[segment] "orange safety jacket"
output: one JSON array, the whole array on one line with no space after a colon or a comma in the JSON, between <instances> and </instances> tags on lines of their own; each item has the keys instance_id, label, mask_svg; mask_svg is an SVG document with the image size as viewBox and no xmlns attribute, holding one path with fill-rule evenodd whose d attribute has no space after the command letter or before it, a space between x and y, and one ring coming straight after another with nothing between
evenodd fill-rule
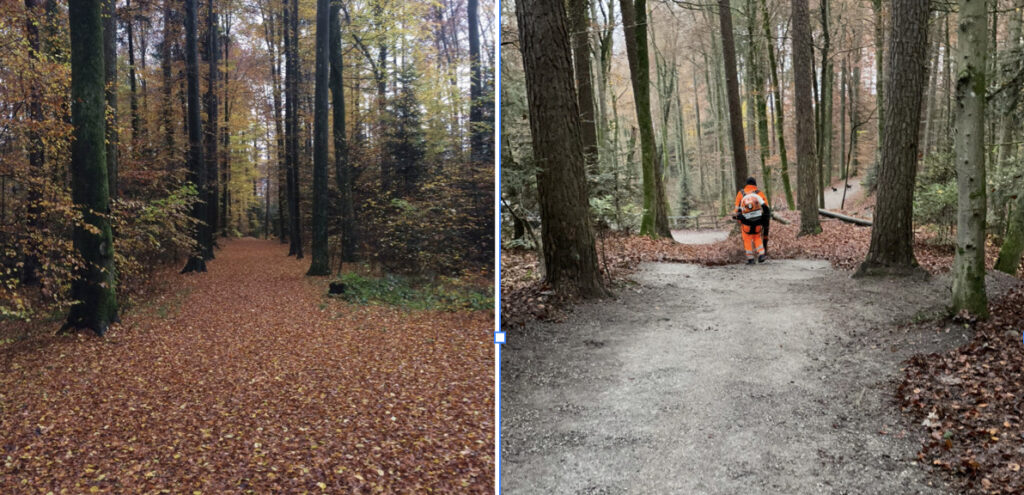
<instances>
[{"instance_id":1,"label":"orange safety jacket","mask_svg":"<svg viewBox=\"0 0 1024 495\"><path fill-rule=\"evenodd\" d=\"M738 192L735 201L735 208L739 208L741 200L744 196L753 192L758 194L764 201L767 205L768 201L767 198L763 191L760 191L757 186L751 185L746 185L742 190Z\"/></svg>"}]
</instances>

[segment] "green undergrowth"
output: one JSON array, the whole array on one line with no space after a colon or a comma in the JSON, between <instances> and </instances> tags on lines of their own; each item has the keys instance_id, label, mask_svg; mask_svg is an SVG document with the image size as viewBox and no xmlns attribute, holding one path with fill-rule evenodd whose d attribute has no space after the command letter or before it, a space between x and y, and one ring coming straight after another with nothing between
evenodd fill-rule
<instances>
[{"instance_id":1,"label":"green undergrowth","mask_svg":"<svg viewBox=\"0 0 1024 495\"><path fill-rule=\"evenodd\" d=\"M382 277L373 277L361 275L357 273L344 273L333 282L344 284L344 292L331 295L349 302L359 304L378 304L395 306L407 309L452 311L469 310L491 310L494 306L493 287L481 287L453 278L442 277L436 280L424 281L415 278L396 275L386 275Z\"/></svg>"}]
</instances>

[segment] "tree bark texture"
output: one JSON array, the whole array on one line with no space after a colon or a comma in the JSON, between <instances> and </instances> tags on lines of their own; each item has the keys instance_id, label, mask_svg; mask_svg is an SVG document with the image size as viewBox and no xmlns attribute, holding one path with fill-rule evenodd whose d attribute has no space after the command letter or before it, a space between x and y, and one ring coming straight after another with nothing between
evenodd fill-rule
<instances>
[{"instance_id":1,"label":"tree bark texture","mask_svg":"<svg viewBox=\"0 0 1024 495\"><path fill-rule=\"evenodd\" d=\"M84 264L72 282L71 295L76 302L71 308L63 330L71 328L89 328L102 337L110 324L118 321L113 236L108 216L110 212L109 188L105 145L104 56L104 27L101 18L101 0L69 0L71 51L71 110L74 138L71 144L71 184L72 200L83 216L83 220L91 229L77 223L73 232L73 244L82 257Z\"/></svg>"},{"instance_id":2,"label":"tree bark texture","mask_svg":"<svg viewBox=\"0 0 1024 495\"><path fill-rule=\"evenodd\" d=\"M187 97L187 113L189 152L188 158L189 166L188 180L196 187L198 199L193 206L192 215L198 222L194 232L195 247L193 252L182 272L206 272L205 244L210 237L209 230L206 198L204 194L206 187L207 173L202 146L202 129L199 98L199 84L197 14L196 0L185 0L186 62Z\"/></svg>"},{"instance_id":3,"label":"tree bark texture","mask_svg":"<svg viewBox=\"0 0 1024 495\"><path fill-rule=\"evenodd\" d=\"M638 122L640 130L643 180L644 204L641 225L641 235L670 237L661 171L655 162L656 146L650 104L650 77L647 34L646 0L620 0L624 32Z\"/></svg>"},{"instance_id":4,"label":"tree bark texture","mask_svg":"<svg viewBox=\"0 0 1024 495\"><path fill-rule=\"evenodd\" d=\"M742 189L748 176L748 166L747 162L745 140L743 132L742 109L739 94L735 47L731 9L729 0L718 0L721 34L730 126L730 136L732 145L734 186L737 191Z\"/></svg>"},{"instance_id":5,"label":"tree bark texture","mask_svg":"<svg viewBox=\"0 0 1024 495\"><path fill-rule=\"evenodd\" d=\"M334 142L335 177L339 193L339 203L342 261L347 262L357 261L356 250L357 244L356 223L353 199L353 173L349 155L346 127L343 76L343 59L340 14L341 0L332 0L330 9L330 86L332 97L333 138Z\"/></svg>"},{"instance_id":6,"label":"tree bark texture","mask_svg":"<svg viewBox=\"0 0 1024 495\"><path fill-rule=\"evenodd\" d=\"M599 271L593 233L590 221L578 106L573 78L569 36L565 11L560 3L541 0L516 0L516 12L525 74L531 134L537 173L537 181L542 223L542 239L547 281L562 294L577 293L585 297L605 295Z\"/></svg>"},{"instance_id":7,"label":"tree bark texture","mask_svg":"<svg viewBox=\"0 0 1024 495\"><path fill-rule=\"evenodd\" d=\"M780 161L780 171L786 203L790 210L796 209L790 181L787 152L784 135L785 124L784 119L784 107L782 97L782 88L779 80L773 34L770 22L770 14L767 8L767 0L760 0L762 15L762 22L768 53L771 81L775 127L775 131L778 141Z\"/></svg>"},{"instance_id":8,"label":"tree bark texture","mask_svg":"<svg viewBox=\"0 0 1024 495\"><path fill-rule=\"evenodd\" d=\"M594 106L594 93L592 81L590 39L590 20L588 16L589 0L570 0L569 12L572 28L571 39L581 124L581 136L583 140L584 156L588 173L597 174L598 147L597 142L597 129Z\"/></svg>"},{"instance_id":9,"label":"tree bark texture","mask_svg":"<svg viewBox=\"0 0 1024 495\"><path fill-rule=\"evenodd\" d=\"M965 310L980 317L988 315L985 285L986 185L985 152L986 67L987 59L987 2L983 0L960 0L957 52L958 70L956 89L957 110L954 124L955 156L957 171L958 195L956 248L953 269L952 302L954 312Z\"/></svg>"},{"instance_id":10,"label":"tree bark texture","mask_svg":"<svg viewBox=\"0 0 1024 495\"><path fill-rule=\"evenodd\" d=\"M117 111L118 107L117 98L117 50L116 46L117 22L116 0L103 0L103 7L102 20L105 97L107 112L105 119L106 125L105 137L106 148L105 155L109 195L111 199L118 199L118 148Z\"/></svg>"},{"instance_id":11,"label":"tree bark texture","mask_svg":"<svg viewBox=\"0 0 1024 495\"><path fill-rule=\"evenodd\" d=\"M798 203L801 214L800 235L816 234L821 231L817 205L817 165L815 155L814 111L812 107L811 92L814 76L811 66L813 49L807 0L793 0L792 5L794 82L795 88L798 178Z\"/></svg>"},{"instance_id":12,"label":"tree bark texture","mask_svg":"<svg viewBox=\"0 0 1024 495\"><path fill-rule=\"evenodd\" d=\"M328 88L329 70L328 45L330 40L329 31L329 0L317 0L316 9L314 90L313 173L312 221L311 266L305 275L312 276L322 276L330 274L328 249L327 192L328 175L327 171L328 151Z\"/></svg>"},{"instance_id":13,"label":"tree bark texture","mask_svg":"<svg viewBox=\"0 0 1024 495\"><path fill-rule=\"evenodd\" d=\"M918 159L920 116L928 70L928 30L929 4L924 1L894 2L892 17L893 31L889 41L889 70L885 87L889 89L889 98L885 100L888 132L883 136L882 157L877 174L877 204L873 220L871 240L867 257L857 271L857 276L879 274L910 274L918 268L913 249L913 196Z\"/></svg>"}]
</instances>

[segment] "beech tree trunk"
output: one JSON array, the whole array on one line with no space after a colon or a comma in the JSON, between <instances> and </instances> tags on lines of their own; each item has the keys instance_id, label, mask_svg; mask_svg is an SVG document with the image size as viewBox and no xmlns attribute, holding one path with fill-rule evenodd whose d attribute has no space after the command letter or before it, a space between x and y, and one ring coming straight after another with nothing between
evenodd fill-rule
<instances>
[{"instance_id":1,"label":"beech tree trunk","mask_svg":"<svg viewBox=\"0 0 1024 495\"><path fill-rule=\"evenodd\" d=\"M953 269L952 308L955 313L964 310L983 318L988 316L985 284L986 182L985 157L985 134L987 39L987 2L983 0L959 0L960 27L957 46L958 72L956 89L957 111L954 124L955 154L957 169L958 196L956 249Z\"/></svg>"},{"instance_id":2,"label":"beech tree trunk","mask_svg":"<svg viewBox=\"0 0 1024 495\"><path fill-rule=\"evenodd\" d=\"M300 209L300 198L298 181L299 139L299 85L300 69L298 51L298 7L297 0L286 0L284 10L286 65L285 71L286 109L286 144L288 201L289 233L290 240L289 253L299 259L303 259L303 248Z\"/></svg>"},{"instance_id":3,"label":"beech tree trunk","mask_svg":"<svg viewBox=\"0 0 1024 495\"><path fill-rule=\"evenodd\" d=\"M478 0L467 0L469 51L471 70L470 99L470 118L471 160L478 166L484 166L489 163L493 162L493 157L487 157L487 139L491 128L484 120L483 78L480 57L480 38L479 29Z\"/></svg>"},{"instance_id":4,"label":"beech tree trunk","mask_svg":"<svg viewBox=\"0 0 1024 495\"><path fill-rule=\"evenodd\" d=\"M589 0L570 0L569 11L571 22L571 40L573 52L574 69L578 94L584 155L588 173L597 174L598 149L597 142L597 130L594 107L594 94L590 58L590 19L588 18Z\"/></svg>"},{"instance_id":5,"label":"beech tree trunk","mask_svg":"<svg viewBox=\"0 0 1024 495\"><path fill-rule=\"evenodd\" d=\"M525 74L531 134L537 173L538 194L541 212L543 255L547 280L560 294L576 293L584 297L602 296L606 293L601 281L589 212L586 178L580 128L580 119L573 76L567 18L561 3L538 0L516 0L516 13Z\"/></svg>"},{"instance_id":6,"label":"beech tree trunk","mask_svg":"<svg viewBox=\"0 0 1024 495\"><path fill-rule=\"evenodd\" d=\"M778 141L780 160L780 170L786 203L790 210L795 209L795 204L790 181L787 152L784 135L784 107L782 97L782 89L779 78L775 50L773 33L771 28L769 12L767 8L767 0L760 0L762 13L762 24L765 36L768 55L773 96L773 109L775 116L775 131Z\"/></svg>"},{"instance_id":7,"label":"beech tree trunk","mask_svg":"<svg viewBox=\"0 0 1024 495\"><path fill-rule=\"evenodd\" d=\"M889 41L889 72L884 86L890 89L886 102L887 128L891 131L883 136L882 157L877 174L877 204L873 220L871 241L866 259L860 266L855 276L898 274L908 274L917 271L918 266L913 252L913 196L917 166L921 109L928 68L928 29L929 7L928 2L894 2L892 15L893 31Z\"/></svg>"},{"instance_id":8,"label":"beech tree trunk","mask_svg":"<svg viewBox=\"0 0 1024 495\"><path fill-rule=\"evenodd\" d=\"M647 35L647 27L646 0L620 0L620 5L624 32L638 122L640 128L643 180L644 202L643 214L641 222L641 235L670 237L662 175L661 171L655 162L656 146L650 104L650 78Z\"/></svg>"},{"instance_id":9,"label":"beech tree trunk","mask_svg":"<svg viewBox=\"0 0 1024 495\"><path fill-rule=\"evenodd\" d=\"M884 16L882 0L871 0L874 17L874 31L876 86L876 109L877 135L873 166L877 169L881 161L882 138L885 134L887 116L885 99L887 90L886 86L887 82L885 71L885 31ZM895 21L892 26L896 26ZM857 70L859 75L859 68Z\"/></svg>"},{"instance_id":10,"label":"beech tree trunk","mask_svg":"<svg viewBox=\"0 0 1024 495\"><path fill-rule=\"evenodd\" d=\"M209 239L205 196L207 172L202 147L202 126L200 117L197 18L196 0L185 0L185 15L187 103L186 107L189 148L188 160L189 164L188 180L195 185L199 200L194 203L192 215L199 222L194 231L195 246L192 254L182 272L206 272L205 253L206 249L205 242Z\"/></svg>"},{"instance_id":11,"label":"beech tree trunk","mask_svg":"<svg viewBox=\"0 0 1024 495\"><path fill-rule=\"evenodd\" d=\"M340 14L341 0L332 0L330 10L330 88L332 96L332 108L335 172L335 176L339 194L339 205L342 257L342 262L352 262L357 260L356 251L357 242L356 233L356 223L353 199L353 173L349 155L346 127L343 76L343 59Z\"/></svg>"},{"instance_id":12,"label":"beech tree trunk","mask_svg":"<svg viewBox=\"0 0 1024 495\"><path fill-rule=\"evenodd\" d=\"M734 37L730 4L729 0L718 0L723 54L730 126L730 135L732 147L734 184L737 191L742 189L748 176L748 169L744 136L743 131L742 110L739 93Z\"/></svg>"},{"instance_id":13,"label":"beech tree trunk","mask_svg":"<svg viewBox=\"0 0 1024 495\"><path fill-rule=\"evenodd\" d=\"M118 321L113 236L108 216L110 212L105 141L104 62L104 27L101 17L101 0L69 0L71 51L71 109L74 138L71 143L71 189L73 202L82 215L84 225L76 224L73 231L73 242L84 263L72 281L71 294L76 303L71 307L67 321L60 330L89 328L102 337L111 323Z\"/></svg>"},{"instance_id":14,"label":"beech tree trunk","mask_svg":"<svg viewBox=\"0 0 1024 495\"><path fill-rule=\"evenodd\" d=\"M171 56L172 37L177 34L173 23L168 21L164 23L163 40L161 47L161 68L163 79L162 121L164 128L164 153L168 162L166 166L168 171L177 169L177 163L171 158L177 154L174 129L172 119L173 97L172 63ZM175 0L164 0L164 19L171 20L175 10L171 7Z\"/></svg>"},{"instance_id":15,"label":"beech tree trunk","mask_svg":"<svg viewBox=\"0 0 1024 495\"><path fill-rule=\"evenodd\" d=\"M313 181L312 242L311 246L312 260L306 276L324 276L330 274L328 247L327 195L328 127L328 82L329 74L328 45L330 40L329 29L329 0L317 0L316 8L315 55L314 90Z\"/></svg>"},{"instance_id":16,"label":"beech tree trunk","mask_svg":"<svg viewBox=\"0 0 1024 495\"><path fill-rule=\"evenodd\" d=\"M206 146L207 174L205 190L201 192L201 196L207 203L207 216L205 220L208 224L204 232L207 237L204 243L204 258L210 260L214 258L213 248L214 242L214 236L219 224L219 196L218 177L219 163L218 147L219 139L218 102L217 87L219 80L219 32L218 16L214 9L214 2L210 1L208 7L207 27L208 33L206 52L208 59L208 83L205 98L207 118L204 137Z\"/></svg>"},{"instance_id":17,"label":"beech tree trunk","mask_svg":"<svg viewBox=\"0 0 1024 495\"><path fill-rule=\"evenodd\" d=\"M103 0L102 25L105 93L106 109L107 114L105 122L107 122L105 134L106 149L105 154L109 195L110 199L118 199L118 141L119 137L117 127L118 102L117 97L117 50L116 46L117 20L116 0Z\"/></svg>"},{"instance_id":18,"label":"beech tree trunk","mask_svg":"<svg viewBox=\"0 0 1024 495\"><path fill-rule=\"evenodd\" d=\"M807 0L792 0L793 54L796 113L798 186L799 205L801 216L800 235L813 235L821 232L817 203L817 164L815 153L814 111L812 107L811 92L814 77L811 65L813 49Z\"/></svg>"}]
</instances>

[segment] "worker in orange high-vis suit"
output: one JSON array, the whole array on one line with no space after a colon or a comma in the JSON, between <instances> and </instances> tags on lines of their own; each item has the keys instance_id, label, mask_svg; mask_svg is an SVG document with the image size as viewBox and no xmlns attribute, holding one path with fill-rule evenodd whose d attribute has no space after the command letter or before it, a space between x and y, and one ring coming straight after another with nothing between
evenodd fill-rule
<instances>
[{"instance_id":1,"label":"worker in orange high-vis suit","mask_svg":"<svg viewBox=\"0 0 1024 495\"><path fill-rule=\"evenodd\" d=\"M757 188L756 181L753 177L749 177L743 190L739 191L735 201L736 213L734 217L739 221L746 256L747 264L755 264L755 253L757 263L766 261L767 234L771 213L765 194Z\"/></svg>"}]
</instances>

